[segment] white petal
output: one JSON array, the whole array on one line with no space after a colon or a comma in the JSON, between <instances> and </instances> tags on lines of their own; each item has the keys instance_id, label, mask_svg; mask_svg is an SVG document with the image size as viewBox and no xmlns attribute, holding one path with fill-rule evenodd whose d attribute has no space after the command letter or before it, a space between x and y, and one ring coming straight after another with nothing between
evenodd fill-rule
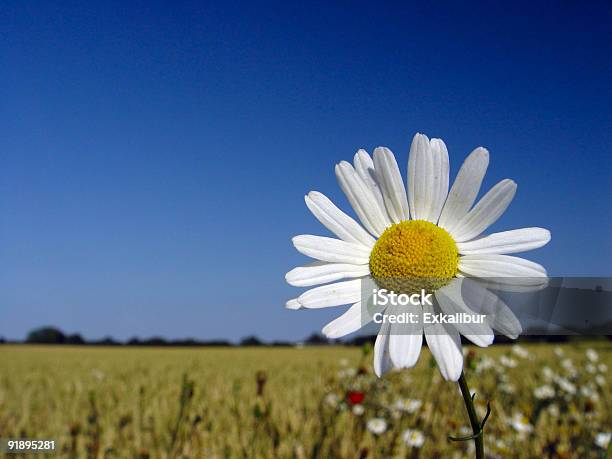
<instances>
[{"instance_id":1,"label":"white petal","mask_svg":"<svg viewBox=\"0 0 612 459\"><path fill-rule=\"evenodd\" d=\"M327 285L321 286L308 290L297 298L302 307L307 308L322 308L354 303L360 301L361 295L361 279L345 281Z\"/></svg>"},{"instance_id":2,"label":"white petal","mask_svg":"<svg viewBox=\"0 0 612 459\"><path fill-rule=\"evenodd\" d=\"M394 155L388 148L382 147L377 147L374 152L374 158L375 172L381 187L382 192L387 211L393 222L397 223L409 219L409 210L406 191L399 168Z\"/></svg>"},{"instance_id":3,"label":"white petal","mask_svg":"<svg viewBox=\"0 0 612 459\"><path fill-rule=\"evenodd\" d=\"M519 285L515 283L511 284L506 283L508 280L515 281L515 278L502 278L501 280L506 282L499 282L500 279L492 278L482 278L470 277L470 279L479 283L484 288L497 292L526 293L531 292L531 293L545 289L549 284L549 277L533 278L534 283L530 285ZM463 276L460 272L457 276ZM536 280L541 280L538 284Z\"/></svg>"},{"instance_id":4,"label":"white petal","mask_svg":"<svg viewBox=\"0 0 612 459\"><path fill-rule=\"evenodd\" d=\"M335 167L336 176L341 188L346 195L353 208L363 224L372 234L378 237L391 223L385 210L381 209L375 197L370 189L354 169L352 165L345 161L343 161Z\"/></svg>"},{"instance_id":5,"label":"white petal","mask_svg":"<svg viewBox=\"0 0 612 459\"><path fill-rule=\"evenodd\" d=\"M532 227L519 229L491 234L483 237L466 242L456 243L460 254L466 255L471 254L504 254L522 252L532 250L546 245L551 239L550 231L543 228Z\"/></svg>"},{"instance_id":6,"label":"white petal","mask_svg":"<svg viewBox=\"0 0 612 459\"><path fill-rule=\"evenodd\" d=\"M358 174L370 189L375 197L381 209L385 208L384 201L380 187L377 181L374 164L372 159L366 151L360 148L354 156L354 167Z\"/></svg>"},{"instance_id":7,"label":"white petal","mask_svg":"<svg viewBox=\"0 0 612 459\"><path fill-rule=\"evenodd\" d=\"M341 239L348 242L360 243L369 247L373 246L375 242L374 238L357 222L334 205L333 202L320 192L312 191L305 198L306 205L317 219L327 228L335 234Z\"/></svg>"},{"instance_id":8,"label":"white petal","mask_svg":"<svg viewBox=\"0 0 612 459\"><path fill-rule=\"evenodd\" d=\"M425 327L425 335L428 346L436 361L442 375L446 380L453 381L457 381L461 375L463 362L460 337L459 333L451 327L445 327L440 324L430 324ZM434 313L434 308L429 305L423 305L424 312Z\"/></svg>"},{"instance_id":9,"label":"white petal","mask_svg":"<svg viewBox=\"0 0 612 459\"><path fill-rule=\"evenodd\" d=\"M370 248L361 244L345 242L337 239L319 236L307 235L299 235L291 239L296 249L301 253L312 258L324 261L336 263L346 263L360 265L369 263Z\"/></svg>"},{"instance_id":10,"label":"white petal","mask_svg":"<svg viewBox=\"0 0 612 459\"><path fill-rule=\"evenodd\" d=\"M417 324L391 324L390 329L390 340L389 347L390 357L394 366L398 368L409 368L414 366L418 360L422 345L423 333L422 320L419 320ZM402 309L401 312L417 312L415 307L413 311ZM395 313L400 312L399 308Z\"/></svg>"},{"instance_id":11,"label":"white petal","mask_svg":"<svg viewBox=\"0 0 612 459\"><path fill-rule=\"evenodd\" d=\"M462 297L467 305L474 311L487 316L486 321L493 329L512 339L516 339L522 331L521 323L507 305L494 293L481 286L479 281L465 277L462 287Z\"/></svg>"},{"instance_id":12,"label":"white petal","mask_svg":"<svg viewBox=\"0 0 612 459\"><path fill-rule=\"evenodd\" d=\"M357 265L342 263L315 262L308 265L295 268L286 274L285 279L290 285L298 287L304 287L323 284L336 281L347 278L353 278L365 276L369 274L369 265Z\"/></svg>"},{"instance_id":13,"label":"white petal","mask_svg":"<svg viewBox=\"0 0 612 459\"><path fill-rule=\"evenodd\" d=\"M378 377L382 377L386 373L391 370L393 366L390 358L389 347L389 323L383 323L377 336L374 347L374 360L373 364L375 373Z\"/></svg>"},{"instance_id":14,"label":"white petal","mask_svg":"<svg viewBox=\"0 0 612 459\"><path fill-rule=\"evenodd\" d=\"M464 279L454 279L451 283L439 289L435 293L435 297L443 312L447 314L459 314L466 313L472 316L479 314L470 308L465 302L462 296L462 284ZM484 319L483 323L459 323L454 325L457 331L475 344L481 347L487 347L493 343L494 339L494 334L489 324Z\"/></svg>"},{"instance_id":15,"label":"white petal","mask_svg":"<svg viewBox=\"0 0 612 459\"><path fill-rule=\"evenodd\" d=\"M361 311L362 309L361 302L357 302L350 307L345 313L329 323L323 328L322 332L327 338L334 339L340 338L356 331L363 327L367 322L362 322L362 316Z\"/></svg>"},{"instance_id":16,"label":"white petal","mask_svg":"<svg viewBox=\"0 0 612 459\"><path fill-rule=\"evenodd\" d=\"M476 277L489 278L495 282L520 285L533 285L540 284L543 278L547 276L545 268L534 262L522 258L506 255L485 254L481 255L469 255L461 256L459 260L459 270L465 274Z\"/></svg>"},{"instance_id":17,"label":"white petal","mask_svg":"<svg viewBox=\"0 0 612 459\"><path fill-rule=\"evenodd\" d=\"M449 180L449 160L448 151L444 142L440 139L431 139L430 146L433 162L433 194L428 220L434 223L438 222L442 209L448 194Z\"/></svg>"},{"instance_id":18,"label":"white petal","mask_svg":"<svg viewBox=\"0 0 612 459\"><path fill-rule=\"evenodd\" d=\"M466 159L460 169L448 195L439 219L439 225L450 232L454 229L455 225L465 216L472 206L477 196L489 162L489 154L486 149L479 147L474 150Z\"/></svg>"},{"instance_id":19,"label":"white petal","mask_svg":"<svg viewBox=\"0 0 612 459\"><path fill-rule=\"evenodd\" d=\"M417 133L414 137L411 146L408 164L408 195L410 214L413 220L427 220L429 216L433 195L433 189L434 185L433 180L433 158L430 149L430 144L429 140L425 135Z\"/></svg>"},{"instance_id":20,"label":"white petal","mask_svg":"<svg viewBox=\"0 0 612 459\"><path fill-rule=\"evenodd\" d=\"M517 186L515 182L506 178L494 186L460 221L450 232L456 242L464 242L472 239L480 234L496 221L503 214L515 195Z\"/></svg>"},{"instance_id":21,"label":"white petal","mask_svg":"<svg viewBox=\"0 0 612 459\"><path fill-rule=\"evenodd\" d=\"M301 305L297 299L291 299L286 302L285 307L288 309L296 310L301 309Z\"/></svg>"}]
</instances>

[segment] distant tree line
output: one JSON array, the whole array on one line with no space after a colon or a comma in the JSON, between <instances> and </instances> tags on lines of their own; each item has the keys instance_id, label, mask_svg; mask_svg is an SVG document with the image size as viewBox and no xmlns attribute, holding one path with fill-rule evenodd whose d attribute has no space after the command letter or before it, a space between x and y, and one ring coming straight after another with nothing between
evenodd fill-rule
<instances>
[{"instance_id":1,"label":"distant tree line","mask_svg":"<svg viewBox=\"0 0 612 459\"><path fill-rule=\"evenodd\" d=\"M375 336L366 335L356 336L343 340L331 340L318 333L314 333L302 341L293 342L287 341L272 341L268 342L261 340L255 335L248 336L240 340L237 344L226 340L198 340L193 338L170 340L160 337L154 337L142 339L134 337L126 341L120 341L110 337L106 337L99 340L86 340L79 334L66 334L56 327L47 326L31 330L23 342L27 344L87 345L94 346L177 346L229 346L241 346L245 347L256 346L286 346L305 345L309 346L337 344L351 346L361 346L367 343L374 344ZM563 342L571 340L590 339L596 338L596 336L536 335L532 334L520 336L520 342ZM500 335L495 338L496 343L511 343L515 341ZM0 336L0 344L11 343ZM462 337L464 344L469 343ZM612 339L608 334L607 339Z\"/></svg>"},{"instance_id":2,"label":"distant tree line","mask_svg":"<svg viewBox=\"0 0 612 459\"><path fill-rule=\"evenodd\" d=\"M297 343L286 341L276 341L266 342L253 335L245 337L235 344L227 340L199 340L191 338L171 340L161 337L140 338L134 337L126 341L117 340L109 336L98 340L86 340L79 334L66 334L56 327L50 326L45 326L30 331L23 342L29 344L85 345L122 346L293 346ZM313 334L301 343L311 345L326 345L334 342L319 334ZM7 342L4 338L0 337L0 344Z\"/></svg>"}]
</instances>

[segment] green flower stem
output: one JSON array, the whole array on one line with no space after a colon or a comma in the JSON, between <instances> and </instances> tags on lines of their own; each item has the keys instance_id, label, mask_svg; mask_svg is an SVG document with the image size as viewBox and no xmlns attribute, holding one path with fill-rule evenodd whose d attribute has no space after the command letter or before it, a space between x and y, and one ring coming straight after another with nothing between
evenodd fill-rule
<instances>
[{"instance_id":1,"label":"green flower stem","mask_svg":"<svg viewBox=\"0 0 612 459\"><path fill-rule=\"evenodd\" d=\"M462 372L458 381L470 421L473 432L473 437L475 444L476 459L485 459L484 450L484 437L483 426L478 418L471 393L465 377L464 373Z\"/></svg>"}]
</instances>

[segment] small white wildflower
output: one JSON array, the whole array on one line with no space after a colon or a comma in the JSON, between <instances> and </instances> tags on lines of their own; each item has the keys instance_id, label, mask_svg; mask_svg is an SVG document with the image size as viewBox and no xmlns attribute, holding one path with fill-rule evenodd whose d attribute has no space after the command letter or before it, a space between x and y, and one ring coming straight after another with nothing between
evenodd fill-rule
<instances>
[{"instance_id":1,"label":"small white wildflower","mask_svg":"<svg viewBox=\"0 0 612 459\"><path fill-rule=\"evenodd\" d=\"M550 381L554 380L557 376L551 368L547 366L546 366L542 368L542 373L545 380L550 382Z\"/></svg>"},{"instance_id":2,"label":"small white wildflower","mask_svg":"<svg viewBox=\"0 0 612 459\"><path fill-rule=\"evenodd\" d=\"M479 373L492 368L496 365L495 364L494 360L489 357L485 356L483 356L478 362L476 366L476 372Z\"/></svg>"},{"instance_id":3,"label":"small white wildflower","mask_svg":"<svg viewBox=\"0 0 612 459\"><path fill-rule=\"evenodd\" d=\"M608 432L602 432L595 435L595 444L604 450L608 448L610 441L612 438L612 433Z\"/></svg>"},{"instance_id":4,"label":"small white wildflower","mask_svg":"<svg viewBox=\"0 0 612 459\"><path fill-rule=\"evenodd\" d=\"M553 398L555 395L555 391L553 387L549 385L545 385L541 386L534 389L534 396L538 399L542 400L549 399Z\"/></svg>"},{"instance_id":5,"label":"small white wildflower","mask_svg":"<svg viewBox=\"0 0 612 459\"><path fill-rule=\"evenodd\" d=\"M590 348L585 351L586 356L590 361L594 363L598 361L599 359L598 353L593 349Z\"/></svg>"},{"instance_id":6,"label":"small white wildflower","mask_svg":"<svg viewBox=\"0 0 612 459\"><path fill-rule=\"evenodd\" d=\"M345 368L339 371L338 372L338 377L341 378L350 378L355 376L356 374L356 370L353 368Z\"/></svg>"},{"instance_id":7,"label":"small white wildflower","mask_svg":"<svg viewBox=\"0 0 612 459\"><path fill-rule=\"evenodd\" d=\"M599 400L599 396L597 392L593 387L587 386L583 386L580 388L580 392L584 397L588 398L593 401L596 402Z\"/></svg>"},{"instance_id":8,"label":"small white wildflower","mask_svg":"<svg viewBox=\"0 0 612 459\"><path fill-rule=\"evenodd\" d=\"M560 357L564 356L564 352L562 348L558 346L556 346L553 351L555 355L556 356L560 358Z\"/></svg>"},{"instance_id":9,"label":"small white wildflower","mask_svg":"<svg viewBox=\"0 0 612 459\"><path fill-rule=\"evenodd\" d=\"M367 421L367 429L372 433L376 435L379 435L385 432L387 428L387 424L385 420L382 418L374 418Z\"/></svg>"},{"instance_id":10,"label":"small white wildflower","mask_svg":"<svg viewBox=\"0 0 612 459\"><path fill-rule=\"evenodd\" d=\"M424 444L425 438L422 432L418 430L408 429L404 431L402 436L404 441L408 446L417 448L421 448Z\"/></svg>"},{"instance_id":11,"label":"small white wildflower","mask_svg":"<svg viewBox=\"0 0 612 459\"><path fill-rule=\"evenodd\" d=\"M596 372L596 370L595 366L590 363L588 363L585 365L585 369L587 372L592 374Z\"/></svg>"},{"instance_id":12,"label":"small white wildflower","mask_svg":"<svg viewBox=\"0 0 612 459\"><path fill-rule=\"evenodd\" d=\"M511 358L504 355L502 355L499 360L500 360L501 365L502 365L509 368L515 368L517 365L517 361Z\"/></svg>"},{"instance_id":13,"label":"small white wildflower","mask_svg":"<svg viewBox=\"0 0 612 459\"><path fill-rule=\"evenodd\" d=\"M414 413L420 409L422 405L422 401L421 400L411 399L408 404L407 411L410 413Z\"/></svg>"},{"instance_id":14,"label":"small white wildflower","mask_svg":"<svg viewBox=\"0 0 612 459\"><path fill-rule=\"evenodd\" d=\"M607 365L603 363L602 363L598 365L597 368L600 373L606 373L608 369Z\"/></svg>"},{"instance_id":15,"label":"small white wildflower","mask_svg":"<svg viewBox=\"0 0 612 459\"><path fill-rule=\"evenodd\" d=\"M596 384L602 387L606 384L606 378L601 375L597 375L596 374L595 379Z\"/></svg>"},{"instance_id":16,"label":"small white wildflower","mask_svg":"<svg viewBox=\"0 0 612 459\"><path fill-rule=\"evenodd\" d=\"M325 396L325 403L332 407L336 407L340 401L340 397L336 394L334 393L330 393Z\"/></svg>"},{"instance_id":17,"label":"small white wildflower","mask_svg":"<svg viewBox=\"0 0 612 459\"><path fill-rule=\"evenodd\" d=\"M551 404L547 409L548 413L553 417L557 417L560 415L560 411L558 406L555 404Z\"/></svg>"},{"instance_id":18,"label":"small white wildflower","mask_svg":"<svg viewBox=\"0 0 612 459\"><path fill-rule=\"evenodd\" d=\"M514 345L512 348L512 352L519 357L524 359L529 357L529 352L522 346L518 345Z\"/></svg>"},{"instance_id":19,"label":"small white wildflower","mask_svg":"<svg viewBox=\"0 0 612 459\"><path fill-rule=\"evenodd\" d=\"M398 399L395 404L395 408L400 411L411 413L416 412L422 405L422 401L414 399Z\"/></svg>"},{"instance_id":20,"label":"small white wildflower","mask_svg":"<svg viewBox=\"0 0 612 459\"><path fill-rule=\"evenodd\" d=\"M506 444L503 440L499 439L498 438L495 442L495 445L498 450L502 450L503 451L507 449L507 445Z\"/></svg>"},{"instance_id":21,"label":"small white wildflower","mask_svg":"<svg viewBox=\"0 0 612 459\"><path fill-rule=\"evenodd\" d=\"M511 384L507 383L503 383L499 385L500 392L501 391L507 394L514 394L516 391L515 386Z\"/></svg>"},{"instance_id":22,"label":"small white wildflower","mask_svg":"<svg viewBox=\"0 0 612 459\"><path fill-rule=\"evenodd\" d=\"M573 362L570 358L566 358L561 361L561 365L564 370L569 371L573 371L575 368Z\"/></svg>"},{"instance_id":23,"label":"small white wildflower","mask_svg":"<svg viewBox=\"0 0 612 459\"><path fill-rule=\"evenodd\" d=\"M565 378L559 377L556 381L560 388L562 390L567 393L572 395L576 393L576 386L570 382L570 381Z\"/></svg>"},{"instance_id":24,"label":"small white wildflower","mask_svg":"<svg viewBox=\"0 0 612 459\"><path fill-rule=\"evenodd\" d=\"M512 427L519 433L528 433L533 431L533 426L530 424L528 419L521 413L515 413L509 422Z\"/></svg>"},{"instance_id":25,"label":"small white wildflower","mask_svg":"<svg viewBox=\"0 0 612 459\"><path fill-rule=\"evenodd\" d=\"M92 370L92 376L99 381L102 381L105 377L105 373L100 370L96 368Z\"/></svg>"},{"instance_id":26,"label":"small white wildflower","mask_svg":"<svg viewBox=\"0 0 612 459\"><path fill-rule=\"evenodd\" d=\"M352 413L357 416L361 416L365 412L365 408L361 404L357 404L352 407Z\"/></svg>"}]
</instances>

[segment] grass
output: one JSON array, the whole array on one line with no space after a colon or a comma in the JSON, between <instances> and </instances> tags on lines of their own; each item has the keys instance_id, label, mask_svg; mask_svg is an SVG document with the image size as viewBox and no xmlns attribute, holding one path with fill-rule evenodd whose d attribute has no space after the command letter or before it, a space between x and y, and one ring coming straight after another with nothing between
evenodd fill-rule
<instances>
[{"instance_id":1,"label":"grass","mask_svg":"<svg viewBox=\"0 0 612 459\"><path fill-rule=\"evenodd\" d=\"M120 458L278 458L471 457L472 442L450 442L447 435L465 435L469 423L457 384L443 381L425 348L415 369L395 372L380 380L371 374L371 356L356 348L333 347L287 348L105 348L2 345L0 349L0 437L55 438L58 442L57 456L71 458L91 457ZM509 346L498 345L485 350L471 347L466 360L466 375L472 389L476 391L476 409L482 418L488 400L492 400L492 413L485 430L485 449L495 457L605 457L605 450L594 442L596 433L612 431L609 370L603 366L612 367L612 348L609 341L554 346L539 344L521 346L527 355ZM408 445L402 437L407 428L419 431L426 439L421 447ZM384 419L387 430L376 435L368 430L367 422L374 418ZM533 390L546 385L554 389L551 398L537 399ZM361 407L355 408L347 399L348 392L365 394ZM398 409L398 399L416 401L412 409ZM598 355L597 363L588 360L585 350L592 347Z\"/></svg>"}]
</instances>

